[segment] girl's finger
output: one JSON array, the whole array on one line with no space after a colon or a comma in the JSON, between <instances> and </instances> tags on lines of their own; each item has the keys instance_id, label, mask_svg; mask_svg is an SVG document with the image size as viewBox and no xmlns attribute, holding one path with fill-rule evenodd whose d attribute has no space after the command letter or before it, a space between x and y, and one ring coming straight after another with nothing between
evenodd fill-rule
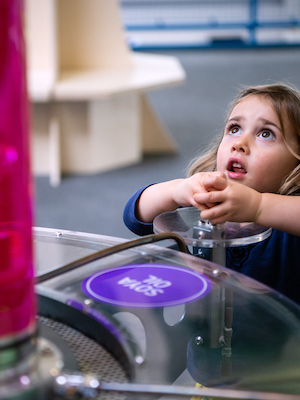
<instances>
[{"instance_id":1,"label":"girl's finger","mask_svg":"<svg viewBox=\"0 0 300 400\"><path fill-rule=\"evenodd\" d=\"M197 203L204 204L218 204L224 201L224 196L222 191L209 191L211 192L203 193L197 193L194 195L194 199Z\"/></svg>"},{"instance_id":2,"label":"girl's finger","mask_svg":"<svg viewBox=\"0 0 300 400\"><path fill-rule=\"evenodd\" d=\"M226 213L225 213L220 210L219 209L217 213L216 210L218 209L214 208L215 209L210 208L212 209L207 209L201 212L201 218L209 220L213 225L225 222L227 220Z\"/></svg>"},{"instance_id":3,"label":"girl's finger","mask_svg":"<svg viewBox=\"0 0 300 400\"><path fill-rule=\"evenodd\" d=\"M217 176L210 176L205 179L204 180L202 184L205 189L209 191L214 190L224 190L227 186L227 181L224 177L215 175Z\"/></svg>"}]
</instances>

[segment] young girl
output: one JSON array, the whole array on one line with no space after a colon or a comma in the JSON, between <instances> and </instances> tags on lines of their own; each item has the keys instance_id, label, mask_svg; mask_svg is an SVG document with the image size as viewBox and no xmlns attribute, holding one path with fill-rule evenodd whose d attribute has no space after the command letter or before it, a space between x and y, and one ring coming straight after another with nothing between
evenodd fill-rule
<instances>
[{"instance_id":1,"label":"young girl","mask_svg":"<svg viewBox=\"0 0 300 400\"><path fill-rule=\"evenodd\" d=\"M249 87L240 93L234 102L228 117L222 137L216 141L209 152L194 162L187 179L177 179L144 187L134 194L129 200L124 211L124 221L128 228L139 235L153 233L153 221L156 216L167 211L172 211L180 207L194 206L201 211L201 218L210 220L211 224L219 224L226 221L237 222L254 222L260 225L273 228L272 234L268 239L256 244L227 249L227 265L272 287L300 303L300 210L300 117L300 93L282 84Z\"/></svg>"}]
</instances>

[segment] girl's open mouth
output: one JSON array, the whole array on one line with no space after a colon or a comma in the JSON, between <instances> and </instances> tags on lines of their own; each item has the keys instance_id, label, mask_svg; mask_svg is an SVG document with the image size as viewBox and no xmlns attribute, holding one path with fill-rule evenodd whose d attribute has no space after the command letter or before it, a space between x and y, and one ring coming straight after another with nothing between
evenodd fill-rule
<instances>
[{"instance_id":1,"label":"girl's open mouth","mask_svg":"<svg viewBox=\"0 0 300 400\"><path fill-rule=\"evenodd\" d=\"M245 168L239 161L235 160L229 160L227 167L227 174L229 178L233 178L235 179L245 177L246 173L247 175L247 171Z\"/></svg>"}]
</instances>

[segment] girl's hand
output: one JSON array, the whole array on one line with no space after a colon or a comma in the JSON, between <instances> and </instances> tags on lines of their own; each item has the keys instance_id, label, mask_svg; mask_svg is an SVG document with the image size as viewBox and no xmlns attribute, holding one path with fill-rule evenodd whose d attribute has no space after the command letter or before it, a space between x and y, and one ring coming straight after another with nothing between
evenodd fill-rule
<instances>
[{"instance_id":1,"label":"girl's hand","mask_svg":"<svg viewBox=\"0 0 300 400\"><path fill-rule=\"evenodd\" d=\"M150 186L143 191L137 203L135 211L137 218L141 221L148 223L152 222L156 216L164 212L176 210L179 206L184 207L193 206L197 208L201 211L216 205L215 202L210 202L210 201L202 203L196 201L194 196L198 193L205 193L208 189L203 186L203 182L210 177L215 177L219 183L218 177L221 183L216 184L218 189L222 189L225 187L226 177L223 173L217 172L205 172L203 173L197 173L190 177L185 179L178 179L160 183Z\"/></svg>"},{"instance_id":2,"label":"girl's hand","mask_svg":"<svg viewBox=\"0 0 300 400\"><path fill-rule=\"evenodd\" d=\"M260 208L262 200L262 194L253 189L238 183L227 181L226 178L217 176L211 176L204 180L202 183L207 192L197 193L194 195L194 199L199 205L216 204L201 211L201 217L204 219L208 219L213 224L219 224L227 221L236 222L256 222L260 214Z\"/></svg>"},{"instance_id":3,"label":"girl's hand","mask_svg":"<svg viewBox=\"0 0 300 400\"><path fill-rule=\"evenodd\" d=\"M182 207L193 206L197 208L201 211L212 207L216 205L216 203L211 201L200 203L195 199L195 195L201 193L205 193L211 190L221 190L225 188L227 184L226 175L220 172L201 172L195 174L188 178L178 181L177 185L174 185L173 190L173 200L177 205ZM211 186L204 182L214 182Z\"/></svg>"}]
</instances>

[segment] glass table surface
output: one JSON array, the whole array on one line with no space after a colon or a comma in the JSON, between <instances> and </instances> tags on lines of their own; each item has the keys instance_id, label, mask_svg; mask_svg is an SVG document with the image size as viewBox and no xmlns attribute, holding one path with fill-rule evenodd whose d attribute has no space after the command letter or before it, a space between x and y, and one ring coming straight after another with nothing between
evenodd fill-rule
<instances>
[{"instance_id":1,"label":"glass table surface","mask_svg":"<svg viewBox=\"0 0 300 400\"><path fill-rule=\"evenodd\" d=\"M121 362L128 377L128 391L133 390L136 386L144 388L144 394L156 390L156 398L190 398L200 385L218 395L220 390L226 398L252 398L271 399L270 393L290 395L300 399L300 310L297 305L280 294L252 279L212 262L160 244L98 235L43 228L34 228L34 239L36 262L36 290L39 300L41 315L62 321L78 330L82 330L99 342ZM247 397L233 397L244 393ZM138 399L144 396L140 392ZM170 244L174 241L171 235Z\"/></svg>"}]
</instances>

